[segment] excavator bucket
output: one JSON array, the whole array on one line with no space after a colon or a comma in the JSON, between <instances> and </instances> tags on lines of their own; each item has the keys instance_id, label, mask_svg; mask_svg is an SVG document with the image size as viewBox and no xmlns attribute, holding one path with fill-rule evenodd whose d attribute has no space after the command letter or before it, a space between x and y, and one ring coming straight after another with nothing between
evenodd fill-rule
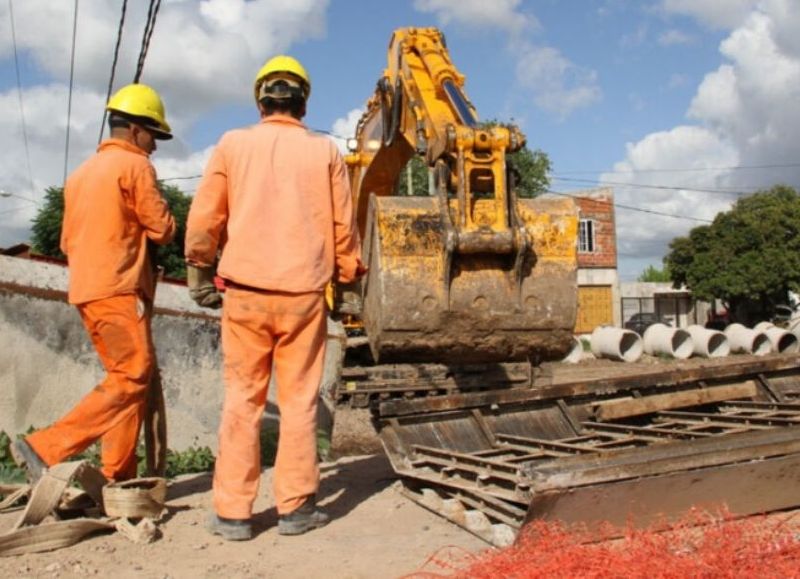
<instances>
[{"instance_id":1,"label":"excavator bucket","mask_svg":"<svg viewBox=\"0 0 800 579\"><path fill-rule=\"evenodd\" d=\"M628 525L645 526L667 522L694 507L714 511L723 507L736 516L800 506L800 356L774 354L764 358L739 357L679 370L658 369L615 377L544 384L520 384L518 371L507 365L504 373L517 378L504 389L495 382L489 391L464 391L454 394L378 401L373 407L382 442L396 472L403 477L407 496L496 545L509 545L523 526L533 520L558 521L566 526L577 525L588 539L619 536Z\"/></svg>"},{"instance_id":2,"label":"excavator bucket","mask_svg":"<svg viewBox=\"0 0 800 579\"><path fill-rule=\"evenodd\" d=\"M516 201L517 234L528 238L523 252L454 253L448 246L446 227L438 197L383 197L371 196L365 235L366 259L370 269L364 288L363 320L374 358L378 361L444 361L455 363L508 361L529 359L543 360L563 357L571 346L577 306L576 268L577 209L573 199L546 196ZM480 222L482 211L491 212L494 206L490 199L473 201L472 216Z\"/></svg>"}]
</instances>

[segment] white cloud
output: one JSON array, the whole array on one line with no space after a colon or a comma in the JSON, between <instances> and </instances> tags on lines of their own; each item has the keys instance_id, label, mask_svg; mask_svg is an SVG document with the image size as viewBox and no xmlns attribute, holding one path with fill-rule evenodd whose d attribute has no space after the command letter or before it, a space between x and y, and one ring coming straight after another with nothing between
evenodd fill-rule
<instances>
[{"instance_id":1,"label":"white cloud","mask_svg":"<svg viewBox=\"0 0 800 579\"><path fill-rule=\"evenodd\" d=\"M328 0L224 0L174 1L162 3L141 81L152 85L162 94L176 139L160 146L153 159L162 174L199 174L209 150L193 153L181 138L210 111L221 105L251 102L253 77L266 59L304 40L324 36ZM0 146L5 153L0 157L0 188L25 196L40 198L45 187L62 184L67 97L74 3L43 0L29 0L14 3L14 22L19 56L32 62L43 84L32 85L23 73L23 99L34 183L32 191L22 141L20 112L16 87L0 94ZM79 4L75 65L75 88L72 104L69 171L73 169L96 148L120 14L120 0L95 0ZM114 88L132 81L147 10L146 3L129 2ZM0 213L0 247L27 238L31 209ZM10 59L13 47L10 34L0 34L0 59ZM0 3L0 23L11 22L7 2ZM13 198L0 198L0 212L11 208Z\"/></svg>"},{"instance_id":2,"label":"white cloud","mask_svg":"<svg viewBox=\"0 0 800 579\"><path fill-rule=\"evenodd\" d=\"M691 44L695 40L692 36L683 31L676 29L670 29L659 35L658 43L663 46L667 46Z\"/></svg>"},{"instance_id":3,"label":"white cloud","mask_svg":"<svg viewBox=\"0 0 800 579\"><path fill-rule=\"evenodd\" d=\"M575 110L592 104L601 98L602 93L597 81L596 71L582 68L574 64L556 49L552 47L540 47L528 46L521 51L522 55L517 65L516 74L519 83L533 92L535 105L563 119Z\"/></svg>"},{"instance_id":4,"label":"white cloud","mask_svg":"<svg viewBox=\"0 0 800 579\"><path fill-rule=\"evenodd\" d=\"M790 32L800 29L800 4L794 0L764 0L746 16L737 16L739 24L720 45L720 51L727 62L705 76L689 106L686 116L697 124L651 134L628 146L625 160L615 165L615 171L627 171L623 174L611 173L602 176L606 181L675 187L677 191L617 186L617 202L665 212L710 219L719 211L728 209L734 197L722 194L691 192L685 189L718 189L746 192L782 183L800 188L800 167L765 167L761 169L724 169L737 166L796 165L800 154L800 109L796 103L800 101L800 44ZM620 210L618 217L618 235L621 253L650 257L654 263L665 253L668 243L673 237L684 234L698 223ZM695 2L697 10L708 9L704 17L722 23L723 15L712 10L718 3ZM737 2L730 7L752 7L755 3ZM648 172L665 168L690 170L670 172ZM681 3L667 2L674 8Z\"/></svg>"},{"instance_id":5,"label":"white cloud","mask_svg":"<svg viewBox=\"0 0 800 579\"><path fill-rule=\"evenodd\" d=\"M446 26L452 23L475 27L494 27L504 29L513 32L519 32L525 28L538 25L536 18L531 14L519 11L521 0L494 0L490 2L483 0L414 0L414 8L421 12L435 14L440 24Z\"/></svg>"},{"instance_id":6,"label":"white cloud","mask_svg":"<svg viewBox=\"0 0 800 579\"><path fill-rule=\"evenodd\" d=\"M739 25L751 11L759 4L759 0L662 0L662 8L666 13L686 15L696 19L705 25L714 28L732 28Z\"/></svg>"},{"instance_id":7,"label":"white cloud","mask_svg":"<svg viewBox=\"0 0 800 579\"><path fill-rule=\"evenodd\" d=\"M332 137L342 153L347 153L347 139L355 136L356 126L364 111L363 109L354 109L348 112L346 116L335 120L331 128Z\"/></svg>"},{"instance_id":8,"label":"white cloud","mask_svg":"<svg viewBox=\"0 0 800 579\"><path fill-rule=\"evenodd\" d=\"M484 29L496 28L510 33L507 49L516 64L516 76L520 86L529 92L538 107L562 119L570 115L575 110L589 105L599 100L600 94L595 71L583 68L573 63L557 49L540 42L532 42L531 36L542 29L535 15L529 10L522 10L522 0L498 0L491 2L484 0L414 0L414 8L421 12L434 14L442 26L457 25ZM646 28L641 33L646 34Z\"/></svg>"}]
</instances>

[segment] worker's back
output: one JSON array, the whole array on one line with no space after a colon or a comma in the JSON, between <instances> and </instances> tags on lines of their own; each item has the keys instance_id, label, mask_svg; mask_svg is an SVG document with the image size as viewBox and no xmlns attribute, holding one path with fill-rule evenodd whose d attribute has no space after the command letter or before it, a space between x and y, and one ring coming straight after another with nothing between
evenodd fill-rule
<instances>
[{"instance_id":1,"label":"worker's back","mask_svg":"<svg viewBox=\"0 0 800 579\"><path fill-rule=\"evenodd\" d=\"M147 295L152 294L153 282L151 269L147 265L146 241L148 236L158 241L168 240L174 234L175 226L174 221L155 187L155 172L145 152L120 139L109 139L100 146L98 153L83 163L68 179L65 189L65 209L61 241L62 251L68 256L70 271L69 299L71 303L82 303L121 294L142 291Z\"/></svg>"},{"instance_id":2,"label":"worker's back","mask_svg":"<svg viewBox=\"0 0 800 579\"><path fill-rule=\"evenodd\" d=\"M334 264L334 219L338 219L335 204L347 203L347 219L350 220L349 195L342 158L331 139L309 132L300 121L284 115L271 115L252 127L232 131L223 136L211 160L202 187L227 188L227 238L224 242L218 273L225 278L241 284L263 289L290 292L321 291L332 275ZM220 172L227 178L220 181ZM221 198L212 194L208 199Z\"/></svg>"}]
</instances>

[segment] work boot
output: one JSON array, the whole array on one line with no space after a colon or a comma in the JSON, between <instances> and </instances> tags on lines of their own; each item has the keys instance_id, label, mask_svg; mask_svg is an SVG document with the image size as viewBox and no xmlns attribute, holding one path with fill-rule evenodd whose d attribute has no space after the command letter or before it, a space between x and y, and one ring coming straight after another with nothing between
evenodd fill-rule
<instances>
[{"instance_id":1,"label":"work boot","mask_svg":"<svg viewBox=\"0 0 800 579\"><path fill-rule=\"evenodd\" d=\"M316 504L315 497L312 496L300 507L288 514L279 516L278 527L278 533L281 535L299 535L323 526L329 522L330 518L326 513L316 508Z\"/></svg>"},{"instance_id":2,"label":"work boot","mask_svg":"<svg viewBox=\"0 0 800 579\"><path fill-rule=\"evenodd\" d=\"M224 539L230 541L240 541L252 539L253 534L250 520L223 518L212 512L209 517L207 523L207 530L213 535L219 535Z\"/></svg>"},{"instance_id":3,"label":"work boot","mask_svg":"<svg viewBox=\"0 0 800 579\"><path fill-rule=\"evenodd\" d=\"M25 439L19 439L10 444L10 449L13 459L19 467L23 467L27 470L28 479L31 484L36 484L47 469L47 465L29 444Z\"/></svg>"}]
</instances>

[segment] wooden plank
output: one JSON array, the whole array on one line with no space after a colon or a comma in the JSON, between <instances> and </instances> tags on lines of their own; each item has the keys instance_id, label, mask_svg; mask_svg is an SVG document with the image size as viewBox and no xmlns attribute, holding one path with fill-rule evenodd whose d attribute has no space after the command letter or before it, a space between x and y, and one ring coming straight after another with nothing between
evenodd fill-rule
<instances>
[{"instance_id":1,"label":"wooden plank","mask_svg":"<svg viewBox=\"0 0 800 579\"><path fill-rule=\"evenodd\" d=\"M530 468L531 487L536 493L562 488L567 488L660 475L671 472L687 471L720 467L731 463L755 461L765 458L790 454L800 454L800 432L792 432L793 437L788 440L769 440L767 436L760 442L753 444L752 431L744 434L675 445L652 446L631 451L624 460L588 463L582 465L575 463L567 466L563 460L541 468ZM730 444L726 439L735 437L742 445ZM719 446L697 444L720 441Z\"/></svg>"},{"instance_id":2,"label":"wooden plank","mask_svg":"<svg viewBox=\"0 0 800 579\"><path fill-rule=\"evenodd\" d=\"M599 395L611 395L639 388L657 389L661 387L672 388L677 385L686 384L702 380L717 384L729 381L740 383L754 378L760 373L790 371L800 374L800 354L775 354L743 362L733 359L714 365L666 370L658 368L650 372L641 372L634 375L579 380L541 387L524 388L485 392L463 393L409 400L387 400L378 405L378 414L383 417L420 414L494 405L520 405L576 396Z\"/></svg>"},{"instance_id":3,"label":"wooden plank","mask_svg":"<svg viewBox=\"0 0 800 579\"><path fill-rule=\"evenodd\" d=\"M699 405L741 398L750 398L757 395L757 387L750 381L746 383L652 395L639 398L616 400L596 403L594 413L597 419L602 421L613 420L626 417L653 413L658 411Z\"/></svg>"},{"instance_id":4,"label":"wooden plank","mask_svg":"<svg viewBox=\"0 0 800 579\"><path fill-rule=\"evenodd\" d=\"M568 526L573 524L586 525L588 532L584 538L588 540L621 536L630 523L639 528L679 519L690 509L696 508L714 511L725 507L732 514L741 516L795 507L800 505L800 455L793 454L759 461L727 465L698 471L668 473L662 476L652 477L577 488L566 488L546 493L534 494L526 518L526 523L540 519L558 521ZM606 524L612 525L618 532L610 531Z\"/></svg>"},{"instance_id":5,"label":"wooden plank","mask_svg":"<svg viewBox=\"0 0 800 579\"><path fill-rule=\"evenodd\" d=\"M690 421L694 423L715 423L725 425L739 425L766 426L770 427L777 426L785 426L800 425L800 416L793 418L771 418L752 416L739 416L711 413L672 411L659 412L659 417L663 417L675 421Z\"/></svg>"}]
</instances>

